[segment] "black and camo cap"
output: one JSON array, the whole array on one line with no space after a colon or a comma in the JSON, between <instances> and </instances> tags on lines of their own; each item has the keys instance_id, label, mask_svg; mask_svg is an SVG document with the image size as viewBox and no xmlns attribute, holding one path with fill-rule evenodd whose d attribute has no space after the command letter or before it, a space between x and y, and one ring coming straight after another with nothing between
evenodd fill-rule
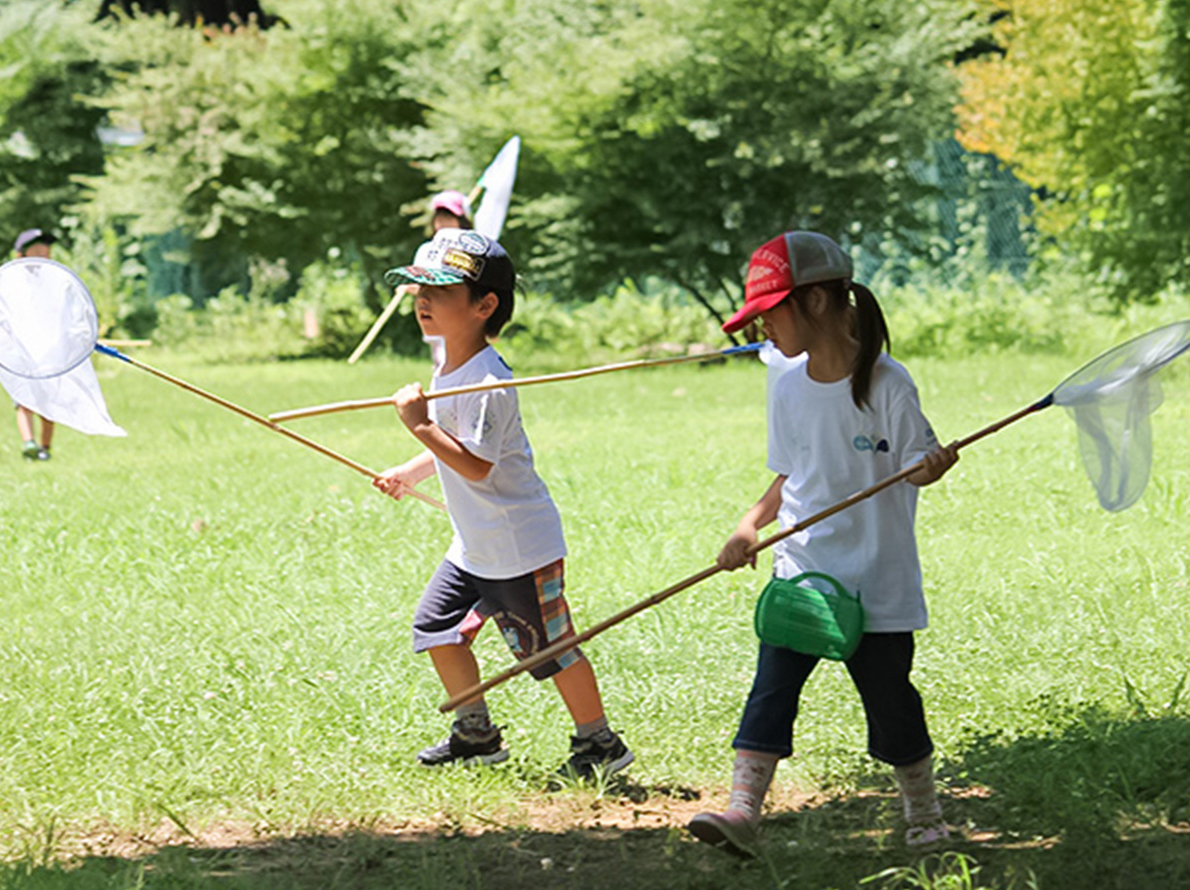
<instances>
[{"instance_id":1,"label":"black and camo cap","mask_svg":"<svg viewBox=\"0 0 1190 890\"><path fill-rule=\"evenodd\" d=\"M503 247L496 241L475 231L455 228L444 228L437 231L432 240L420 248L412 265L390 269L384 276L390 287L405 283L446 286L472 280L485 289L511 292L515 285L515 272L513 264Z\"/></svg>"}]
</instances>

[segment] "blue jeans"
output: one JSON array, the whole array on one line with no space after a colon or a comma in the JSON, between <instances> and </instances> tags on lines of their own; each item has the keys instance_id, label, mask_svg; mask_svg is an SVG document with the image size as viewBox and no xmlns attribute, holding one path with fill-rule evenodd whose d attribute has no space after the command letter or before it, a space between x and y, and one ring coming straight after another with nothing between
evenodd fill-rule
<instances>
[{"instance_id":1,"label":"blue jeans","mask_svg":"<svg viewBox=\"0 0 1190 890\"><path fill-rule=\"evenodd\" d=\"M932 753L933 745L927 729L920 695L909 680L914 652L914 638L911 632L898 633L867 633L845 665L861 697L867 720L869 753L875 758L894 766L911 765ZM732 747L787 757L792 754L793 727L803 686L820 659L762 642L753 685Z\"/></svg>"}]
</instances>

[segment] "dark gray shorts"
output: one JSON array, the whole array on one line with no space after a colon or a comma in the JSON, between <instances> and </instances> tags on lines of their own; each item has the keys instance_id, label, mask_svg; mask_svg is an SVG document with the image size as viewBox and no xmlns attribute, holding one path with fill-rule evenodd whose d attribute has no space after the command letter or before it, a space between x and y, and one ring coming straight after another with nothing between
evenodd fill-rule
<instances>
[{"instance_id":1,"label":"dark gray shorts","mask_svg":"<svg viewBox=\"0 0 1190 890\"><path fill-rule=\"evenodd\" d=\"M425 588L415 614L413 626L414 652L420 652L443 645L470 645L487 618L493 618L514 655L523 659L574 633L564 593L563 559L534 571L511 579L483 579L444 560ZM576 647L529 671L537 680L546 679L584 657Z\"/></svg>"}]
</instances>

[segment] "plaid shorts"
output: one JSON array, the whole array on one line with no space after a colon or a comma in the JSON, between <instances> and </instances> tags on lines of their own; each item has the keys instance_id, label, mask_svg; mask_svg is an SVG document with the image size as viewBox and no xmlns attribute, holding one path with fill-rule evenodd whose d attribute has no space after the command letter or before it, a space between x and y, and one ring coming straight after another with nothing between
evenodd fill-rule
<instances>
[{"instance_id":1,"label":"plaid shorts","mask_svg":"<svg viewBox=\"0 0 1190 890\"><path fill-rule=\"evenodd\" d=\"M518 659L523 659L574 633L568 606L563 594L564 586L563 559L511 579L483 579L444 560L427 585L418 604L413 625L414 652L420 652L443 645L470 645L487 618L494 619L510 649ZM545 679L579 661L583 656L576 647L529 671L537 680Z\"/></svg>"}]
</instances>

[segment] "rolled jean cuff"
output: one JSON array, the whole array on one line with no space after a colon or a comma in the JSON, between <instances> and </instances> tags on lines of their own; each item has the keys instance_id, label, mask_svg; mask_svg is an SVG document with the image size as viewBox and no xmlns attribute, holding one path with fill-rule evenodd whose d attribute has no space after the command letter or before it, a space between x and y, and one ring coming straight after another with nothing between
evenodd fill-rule
<instances>
[{"instance_id":1,"label":"rolled jean cuff","mask_svg":"<svg viewBox=\"0 0 1190 890\"><path fill-rule=\"evenodd\" d=\"M780 746L774 746L770 744L749 741L737 735L730 744L734 750L744 750L773 755L779 759L784 759L792 756L792 745Z\"/></svg>"},{"instance_id":2,"label":"rolled jean cuff","mask_svg":"<svg viewBox=\"0 0 1190 890\"><path fill-rule=\"evenodd\" d=\"M908 757L891 758L882 754L873 748L869 748L869 754L875 759L888 764L894 767L899 767L908 766L917 763L933 754L934 750L932 742L926 748L919 753Z\"/></svg>"}]
</instances>

